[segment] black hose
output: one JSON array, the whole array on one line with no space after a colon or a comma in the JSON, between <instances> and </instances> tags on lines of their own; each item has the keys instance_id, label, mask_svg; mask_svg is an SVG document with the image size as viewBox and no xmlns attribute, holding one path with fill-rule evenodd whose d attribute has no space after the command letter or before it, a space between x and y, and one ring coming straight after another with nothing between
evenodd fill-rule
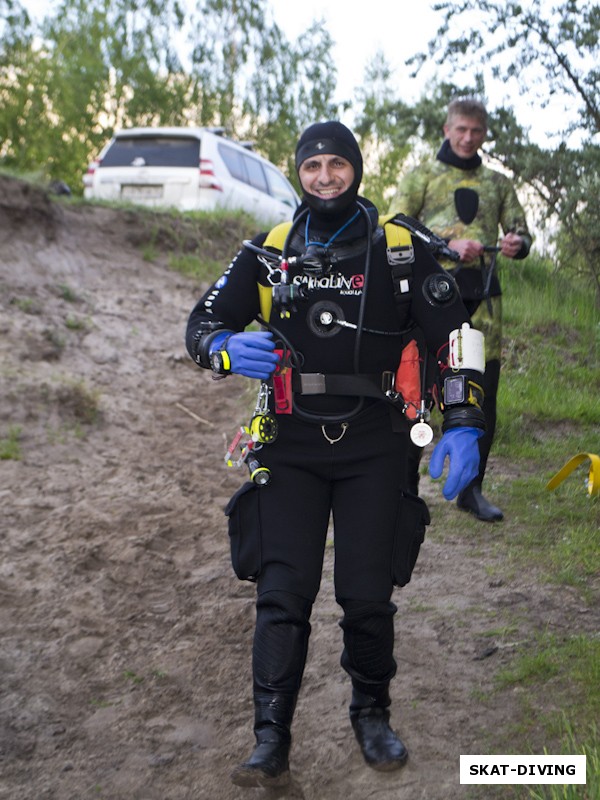
<instances>
[{"instance_id":1,"label":"black hose","mask_svg":"<svg viewBox=\"0 0 600 800\"><path fill-rule=\"evenodd\" d=\"M368 282L371 268L372 252L371 220L367 210L361 203L357 203L360 211L366 219L368 233L367 238L367 248L365 256L364 282L358 318L353 361L355 374L360 374L360 353L366 308ZM292 396L293 411L300 417L308 421L329 424L334 424L344 421L360 412L364 406L365 398L361 396L354 409L341 415L321 415L300 409ZM271 324L266 322L258 316L257 321L275 334L289 350L294 365L299 371L301 364L300 359L295 349L283 334ZM304 211L294 222L289 231L282 253L282 259L287 258L287 250L293 233L299 221L305 216Z\"/></svg>"}]
</instances>

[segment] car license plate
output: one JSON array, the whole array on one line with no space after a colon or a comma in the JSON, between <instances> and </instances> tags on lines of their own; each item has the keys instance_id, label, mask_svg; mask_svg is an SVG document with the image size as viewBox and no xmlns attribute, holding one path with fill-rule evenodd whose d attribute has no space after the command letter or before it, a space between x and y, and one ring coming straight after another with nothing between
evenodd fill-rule
<instances>
[{"instance_id":1,"label":"car license plate","mask_svg":"<svg viewBox=\"0 0 600 800\"><path fill-rule=\"evenodd\" d=\"M138 199L157 199L163 196L163 185L122 185L121 190L121 195L123 199L129 199L133 200Z\"/></svg>"}]
</instances>

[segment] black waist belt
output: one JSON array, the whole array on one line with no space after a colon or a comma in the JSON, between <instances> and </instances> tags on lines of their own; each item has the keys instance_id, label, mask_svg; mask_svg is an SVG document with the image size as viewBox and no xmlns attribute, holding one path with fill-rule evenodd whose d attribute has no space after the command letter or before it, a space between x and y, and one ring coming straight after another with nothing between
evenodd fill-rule
<instances>
[{"instance_id":1,"label":"black waist belt","mask_svg":"<svg viewBox=\"0 0 600 800\"><path fill-rule=\"evenodd\" d=\"M385 372L376 374L356 374L348 375L340 374L306 373L294 374L292 380L292 390L303 395L310 395L331 394L383 398L387 391L393 390L394 372Z\"/></svg>"}]
</instances>

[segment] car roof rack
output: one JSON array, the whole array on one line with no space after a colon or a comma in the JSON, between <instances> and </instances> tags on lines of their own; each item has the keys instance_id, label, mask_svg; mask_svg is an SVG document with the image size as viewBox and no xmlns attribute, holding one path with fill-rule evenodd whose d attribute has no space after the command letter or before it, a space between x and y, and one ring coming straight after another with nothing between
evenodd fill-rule
<instances>
[{"instance_id":1,"label":"car roof rack","mask_svg":"<svg viewBox=\"0 0 600 800\"><path fill-rule=\"evenodd\" d=\"M239 141L238 144L248 150L252 151L254 150L255 142L249 141Z\"/></svg>"},{"instance_id":2,"label":"car roof rack","mask_svg":"<svg viewBox=\"0 0 600 800\"><path fill-rule=\"evenodd\" d=\"M214 134L219 136L223 136L226 132L226 128L224 127L207 127L206 130Z\"/></svg>"}]
</instances>

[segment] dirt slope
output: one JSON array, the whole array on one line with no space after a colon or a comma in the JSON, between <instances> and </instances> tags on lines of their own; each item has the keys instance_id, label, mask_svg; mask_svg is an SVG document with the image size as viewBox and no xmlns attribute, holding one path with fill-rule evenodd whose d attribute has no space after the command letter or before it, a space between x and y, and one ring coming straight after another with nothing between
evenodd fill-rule
<instances>
[{"instance_id":1,"label":"dirt slope","mask_svg":"<svg viewBox=\"0 0 600 800\"><path fill-rule=\"evenodd\" d=\"M254 612L252 585L238 582L230 568L223 506L246 475L223 466L225 444L244 420L241 401L249 383L235 377L215 383L189 361L183 347L184 322L202 287L166 269L166 251L158 249L152 263L140 257L147 232L136 213L54 203L42 193L6 178L0 180L0 439L20 425L22 459L0 461L1 526L0 553L0 796L4 800L227 800L268 795L231 786L228 772L251 748L250 650ZM490 737L514 721L515 705L510 693L479 701L492 686L494 673L511 656L512 644L484 636L509 611L522 619L521 641L543 625L565 626L576 612L576 599L535 585L531 576L506 577L487 543L493 540L489 527L474 522L473 543L452 535L452 521L460 512L438 500L439 489L424 481L434 520L411 584L396 596L398 677L393 685L393 720L412 754L404 771L380 775L363 765L347 718L348 680L339 667L341 633L330 583L332 552L328 551L322 589L315 611L308 667L295 722L292 761L294 788L276 796L321 800L437 800L468 795L458 784L458 754L488 751ZM236 245L225 240L207 244L224 263ZM495 559L496 578L490 581L488 566Z\"/></svg>"}]
</instances>

